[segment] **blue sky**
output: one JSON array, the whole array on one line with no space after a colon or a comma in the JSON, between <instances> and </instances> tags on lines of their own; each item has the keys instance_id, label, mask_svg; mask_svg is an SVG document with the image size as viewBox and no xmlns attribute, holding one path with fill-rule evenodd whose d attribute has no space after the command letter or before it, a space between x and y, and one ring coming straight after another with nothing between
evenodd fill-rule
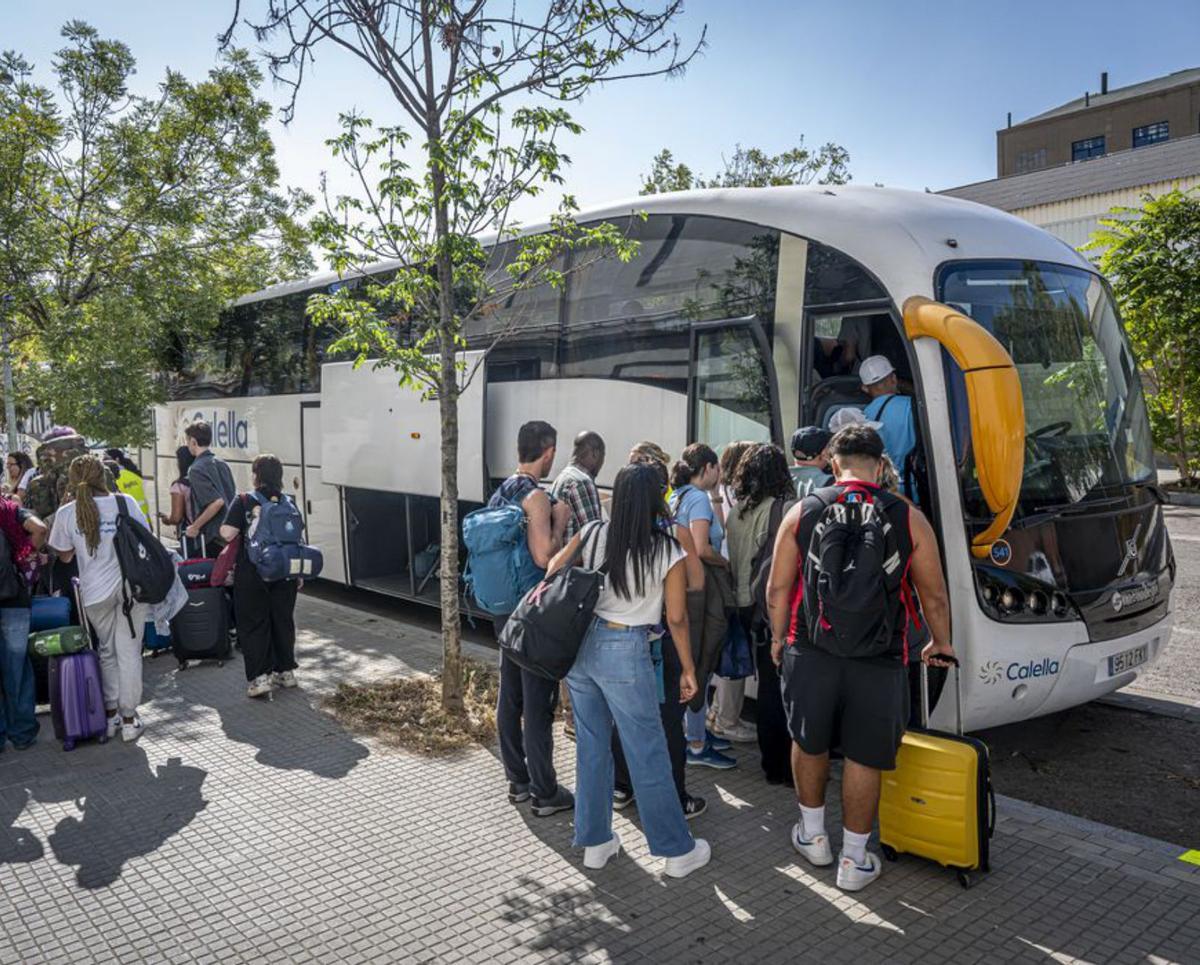
<instances>
[{"instance_id":1,"label":"blue sky","mask_svg":"<svg viewBox=\"0 0 1200 965\"><path fill-rule=\"evenodd\" d=\"M678 29L686 40L708 23L709 46L683 78L641 80L606 88L575 108L587 132L565 145L573 160L566 187L586 206L633 195L653 155L665 145L694 168L709 174L737 143L783 151L803 133L810 145L834 140L848 147L855 182L937 189L995 176L995 133L1011 110L1016 121L1097 88L1102 69L1117 87L1200 64L1200 0L845 0L817 3L806 0L691 0ZM195 77L215 63L215 35L226 23L233 0L0 0L0 46L25 52L44 78L63 21L78 17L130 45L140 64L135 86L149 91L168 65ZM315 191L320 170L332 167L322 140L334 131L338 111L354 106L380 121L398 119L384 89L340 52L324 51L300 97L297 118L289 128L275 125L283 178L291 184ZM285 92L267 88L266 96L281 104ZM243 29L240 40L253 48L253 38ZM244 6L258 7L263 0L244 0Z\"/></svg>"}]
</instances>

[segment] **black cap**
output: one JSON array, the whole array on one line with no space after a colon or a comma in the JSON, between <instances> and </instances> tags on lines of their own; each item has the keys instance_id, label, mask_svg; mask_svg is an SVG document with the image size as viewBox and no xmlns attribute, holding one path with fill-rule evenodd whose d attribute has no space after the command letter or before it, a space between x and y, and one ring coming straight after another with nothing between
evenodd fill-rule
<instances>
[{"instance_id":1,"label":"black cap","mask_svg":"<svg viewBox=\"0 0 1200 965\"><path fill-rule=\"evenodd\" d=\"M806 426L797 429L792 435L790 443L790 449L792 453L800 453L807 458L813 458L819 455L828 445L832 437L832 433L817 426Z\"/></svg>"}]
</instances>

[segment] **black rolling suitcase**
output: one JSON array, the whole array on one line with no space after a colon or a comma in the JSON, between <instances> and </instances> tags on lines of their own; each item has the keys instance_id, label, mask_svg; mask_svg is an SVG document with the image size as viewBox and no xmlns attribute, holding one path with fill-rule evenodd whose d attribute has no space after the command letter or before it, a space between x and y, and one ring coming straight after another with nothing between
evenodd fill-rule
<instances>
[{"instance_id":1,"label":"black rolling suitcase","mask_svg":"<svg viewBox=\"0 0 1200 965\"><path fill-rule=\"evenodd\" d=\"M231 606L226 589L218 587L197 587L188 589L188 602L171 621L171 647L181 669L185 669L190 660L216 660L220 666L231 654Z\"/></svg>"}]
</instances>

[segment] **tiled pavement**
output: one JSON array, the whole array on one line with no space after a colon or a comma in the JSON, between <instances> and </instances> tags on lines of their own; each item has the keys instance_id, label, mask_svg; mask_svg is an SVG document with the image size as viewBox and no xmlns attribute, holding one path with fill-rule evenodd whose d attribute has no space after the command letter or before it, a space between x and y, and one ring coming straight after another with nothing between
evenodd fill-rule
<instances>
[{"instance_id":1,"label":"tiled pavement","mask_svg":"<svg viewBox=\"0 0 1200 965\"><path fill-rule=\"evenodd\" d=\"M835 890L831 873L812 870L791 854L786 832L796 810L789 792L760 783L749 751L738 771L693 776L693 790L710 797L711 807L694 828L714 844L714 864L684 881L667 880L627 817L616 823L631 851L600 873L585 873L570 843L570 816L540 820L504 802L501 768L482 749L450 760L428 761L349 735L313 705L336 681L429 666L438 643L435 634L308 598L301 601L303 690L283 693L268 703L244 698L240 661L176 672L169 657L147 661L148 732L138 745L85 746L67 755L45 734L34 751L0 755L0 961L466 961L843 962L1106 961L1155 963L1200 960L1200 869L1177 861L1180 848L1001 798L992 873L967 892L946 872L909 859L887 867L882 881L855 898ZM571 744L560 747L564 782L571 783Z\"/></svg>"}]
</instances>

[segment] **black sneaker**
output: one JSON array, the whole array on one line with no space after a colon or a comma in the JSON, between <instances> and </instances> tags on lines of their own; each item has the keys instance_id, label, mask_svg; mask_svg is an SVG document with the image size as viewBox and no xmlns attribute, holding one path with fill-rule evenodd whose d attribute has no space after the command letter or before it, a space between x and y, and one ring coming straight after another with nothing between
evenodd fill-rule
<instances>
[{"instance_id":1,"label":"black sneaker","mask_svg":"<svg viewBox=\"0 0 1200 965\"><path fill-rule=\"evenodd\" d=\"M521 784L510 782L508 785L508 799L510 803L517 804L527 801L530 797L530 788L528 784Z\"/></svg>"},{"instance_id":2,"label":"black sneaker","mask_svg":"<svg viewBox=\"0 0 1200 965\"><path fill-rule=\"evenodd\" d=\"M689 795L682 805L685 819L689 821L699 816L705 812L707 808L707 803L705 799L699 796Z\"/></svg>"},{"instance_id":3,"label":"black sneaker","mask_svg":"<svg viewBox=\"0 0 1200 965\"><path fill-rule=\"evenodd\" d=\"M624 810L635 802L635 796L633 792L619 789L615 789L613 795L613 806L616 811Z\"/></svg>"},{"instance_id":4,"label":"black sneaker","mask_svg":"<svg viewBox=\"0 0 1200 965\"><path fill-rule=\"evenodd\" d=\"M532 798L532 812L535 816L546 817L558 812L573 809L575 805L573 794L560 785L553 796L546 799Z\"/></svg>"}]
</instances>

